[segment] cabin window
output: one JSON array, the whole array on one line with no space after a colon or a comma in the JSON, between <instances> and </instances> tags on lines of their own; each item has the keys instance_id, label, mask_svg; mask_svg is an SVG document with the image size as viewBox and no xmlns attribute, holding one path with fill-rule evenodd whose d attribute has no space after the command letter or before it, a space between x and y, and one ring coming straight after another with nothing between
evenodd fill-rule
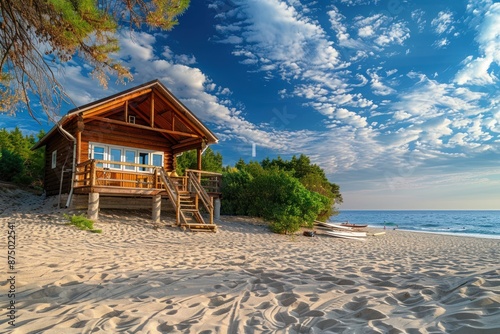
<instances>
[{"instance_id":1,"label":"cabin window","mask_svg":"<svg viewBox=\"0 0 500 334\"><path fill-rule=\"evenodd\" d=\"M109 160L115 162L121 162L122 160L122 150L118 148L110 148L109 151ZM117 169L121 169L122 165L118 164L110 164L110 168Z\"/></svg>"},{"instance_id":2,"label":"cabin window","mask_svg":"<svg viewBox=\"0 0 500 334\"><path fill-rule=\"evenodd\" d=\"M149 153L140 152L139 155L139 164L149 165ZM145 171L148 169L144 167L139 167L139 170L141 171Z\"/></svg>"},{"instance_id":3,"label":"cabin window","mask_svg":"<svg viewBox=\"0 0 500 334\"><path fill-rule=\"evenodd\" d=\"M150 165L162 167L163 165L164 153L157 151L150 151L128 147L124 147L112 145L90 143L89 148L90 152L89 153L90 158L97 160L109 161L109 163L98 163L97 167L102 168L104 167L114 169L128 171L152 172L152 168L146 167L142 167L131 165L126 165L122 163Z\"/></svg>"},{"instance_id":4,"label":"cabin window","mask_svg":"<svg viewBox=\"0 0 500 334\"><path fill-rule=\"evenodd\" d=\"M56 168L57 164L57 150L55 150L52 152L51 161L51 167L52 169Z\"/></svg>"},{"instance_id":5,"label":"cabin window","mask_svg":"<svg viewBox=\"0 0 500 334\"><path fill-rule=\"evenodd\" d=\"M155 166L159 166L160 168L163 164L163 156L164 155L160 154L153 153L152 156L152 164Z\"/></svg>"},{"instance_id":6,"label":"cabin window","mask_svg":"<svg viewBox=\"0 0 500 334\"><path fill-rule=\"evenodd\" d=\"M135 124L135 116L131 115L128 117L128 122L130 123Z\"/></svg>"},{"instance_id":7,"label":"cabin window","mask_svg":"<svg viewBox=\"0 0 500 334\"><path fill-rule=\"evenodd\" d=\"M92 151L92 156L91 154L92 159L99 160L106 160L105 158L105 154L106 148L101 146L93 146ZM97 167L103 167L103 163L99 163L98 162Z\"/></svg>"},{"instance_id":8,"label":"cabin window","mask_svg":"<svg viewBox=\"0 0 500 334\"><path fill-rule=\"evenodd\" d=\"M125 150L125 162L130 163L136 163L136 151L134 150ZM135 166L126 165L125 164L124 169L127 170L135 171L136 167Z\"/></svg>"}]
</instances>

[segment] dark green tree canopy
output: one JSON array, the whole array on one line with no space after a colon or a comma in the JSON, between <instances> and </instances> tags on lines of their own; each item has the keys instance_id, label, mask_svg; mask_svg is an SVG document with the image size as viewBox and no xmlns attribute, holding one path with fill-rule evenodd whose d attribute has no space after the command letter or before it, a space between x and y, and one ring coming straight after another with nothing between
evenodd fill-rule
<instances>
[{"instance_id":1,"label":"dark green tree canopy","mask_svg":"<svg viewBox=\"0 0 500 334\"><path fill-rule=\"evenodd\" d=\"M10 131L4 129L0 129L0 180L12 182L19 184L32 186L36 188L41 189L43 177L44 165L44 155L43 150L31 151L31 148L37 140L41 139L46 133L42 130L38 133L36 137L32 134L28 135L23 135L20 129L16 128Z\"/></svg>"}]
</instances>

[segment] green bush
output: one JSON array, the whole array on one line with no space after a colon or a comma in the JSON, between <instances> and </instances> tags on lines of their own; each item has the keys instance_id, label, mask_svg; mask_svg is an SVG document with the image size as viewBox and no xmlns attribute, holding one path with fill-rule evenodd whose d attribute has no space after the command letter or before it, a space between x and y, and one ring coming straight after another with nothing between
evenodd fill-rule
<instances>
[{"instance_id":1,"label":"green bush","mask_svg":"<svg viewBox=\"0 0 500 334\"><path fill-rule=\"evenodd\" d=\"M339 186L329 182L324 172L319 166L312 164L309 158L302 154L298 158L294 156L290 161L285 161L280 157L272 160L268 158L263 160L260 164L254 161L247 163L241 158L233 167L225 167L223 175L222 198L221 214L247 215L261 217L270 222L270 227L273 232L280 233L294 233L302 227L312 227L315 219L327 218L335 213L335 204L342 202Z\"/></svg>"},{"instance_id":2,"label":"green bush","mask_svg":"<svg viewBox=\"0 0 500 334\"><path fill-rule=\"evenodd\" d=\"M323 196L308 190L295 178L288 173L280 170L272 170L264 174L255 178L249 186L248 192L249 200L248 199L249 207L248 214L252 216L259 216L271 222L270 226L273 232L285 234L293 233L299 230L301 226L312 227L313 222L324 207L329 202L327 198Z\"/></svg>"},{"instance_id":3,"label":"green bush","mask_svg":"<svg viewBox=\"0 0 500 334\"><path fill-rule=\"evenodd\" d=\"M223 173L223 181L221 190L222 194L221 207L221 214L248 215L250 200L248 192L248 188L252 180L251 175L245 171L234 169Z\"/></svg>"},{"instance_id":4,"label":"green bush","mask_svg":"<svg viewBox=\"0 0 500 334\"><path fill-rule=\"evenodd\" d=\"M98 229L94 229L94 225L93 227L94 222L83 215L76 215L70 216L65 214L64 217L70 221L67 225L72 225L76 227L81 230L87 230L93 233L102 233L102 230Z\"/></svg>"}]
</instances>

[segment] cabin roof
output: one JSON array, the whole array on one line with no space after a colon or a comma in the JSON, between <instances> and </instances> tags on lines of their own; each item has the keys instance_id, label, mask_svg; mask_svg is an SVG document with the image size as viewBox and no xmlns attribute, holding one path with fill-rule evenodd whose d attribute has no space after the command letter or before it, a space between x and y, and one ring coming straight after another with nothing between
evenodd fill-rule
<instances>
[{"instance_id":1,"label":"cabin roof","mask_svg":"<svg viewBox=\"0 0 500 334\"><path fill-rule=\"evenodd\" d=\"M106 105L112 104L114 101L118 101L129 98L132 99L137 95L146 90L154 90L162 96L167 101L172 105L174 109L193 124L201 135L207 144L213 144L218 142L218 138L180 101L157 79L143 84L118 93L78 107L71 110L59 120L49 132L32 147L32 151L46 145L55 132L60 131L58 127L62 127L74 118L83 115Z\"/></svg>"}]
</instances>

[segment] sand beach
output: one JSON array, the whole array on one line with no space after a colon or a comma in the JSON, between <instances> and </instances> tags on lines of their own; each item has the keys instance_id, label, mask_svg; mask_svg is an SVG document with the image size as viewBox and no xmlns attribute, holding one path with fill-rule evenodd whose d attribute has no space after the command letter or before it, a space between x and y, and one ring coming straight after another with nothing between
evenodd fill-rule
<instances>
[{"instance_id":1,"label":"sand beach","mask_svg":"<svg viewBox=\"0 0 500 334\"><path fill-rule=\"evenodd\" d=\"M1 306L0 332L25 333L350 333L500 333L500 240L462 237L388 230L384 236L368 237L365 242L339 239L321 235L315 237L275 235L260 220L222 216L217 233L191 233L171 226L175 216L164 214L160 227L153 225L147 212L103 211L95 227L104 230L100 235L67 226L62 211L43 198L14 188L0 188L1 264ZM7 262L7 232L15 230L15 266L9 269Z\"/></svg>"}]
</instances>

